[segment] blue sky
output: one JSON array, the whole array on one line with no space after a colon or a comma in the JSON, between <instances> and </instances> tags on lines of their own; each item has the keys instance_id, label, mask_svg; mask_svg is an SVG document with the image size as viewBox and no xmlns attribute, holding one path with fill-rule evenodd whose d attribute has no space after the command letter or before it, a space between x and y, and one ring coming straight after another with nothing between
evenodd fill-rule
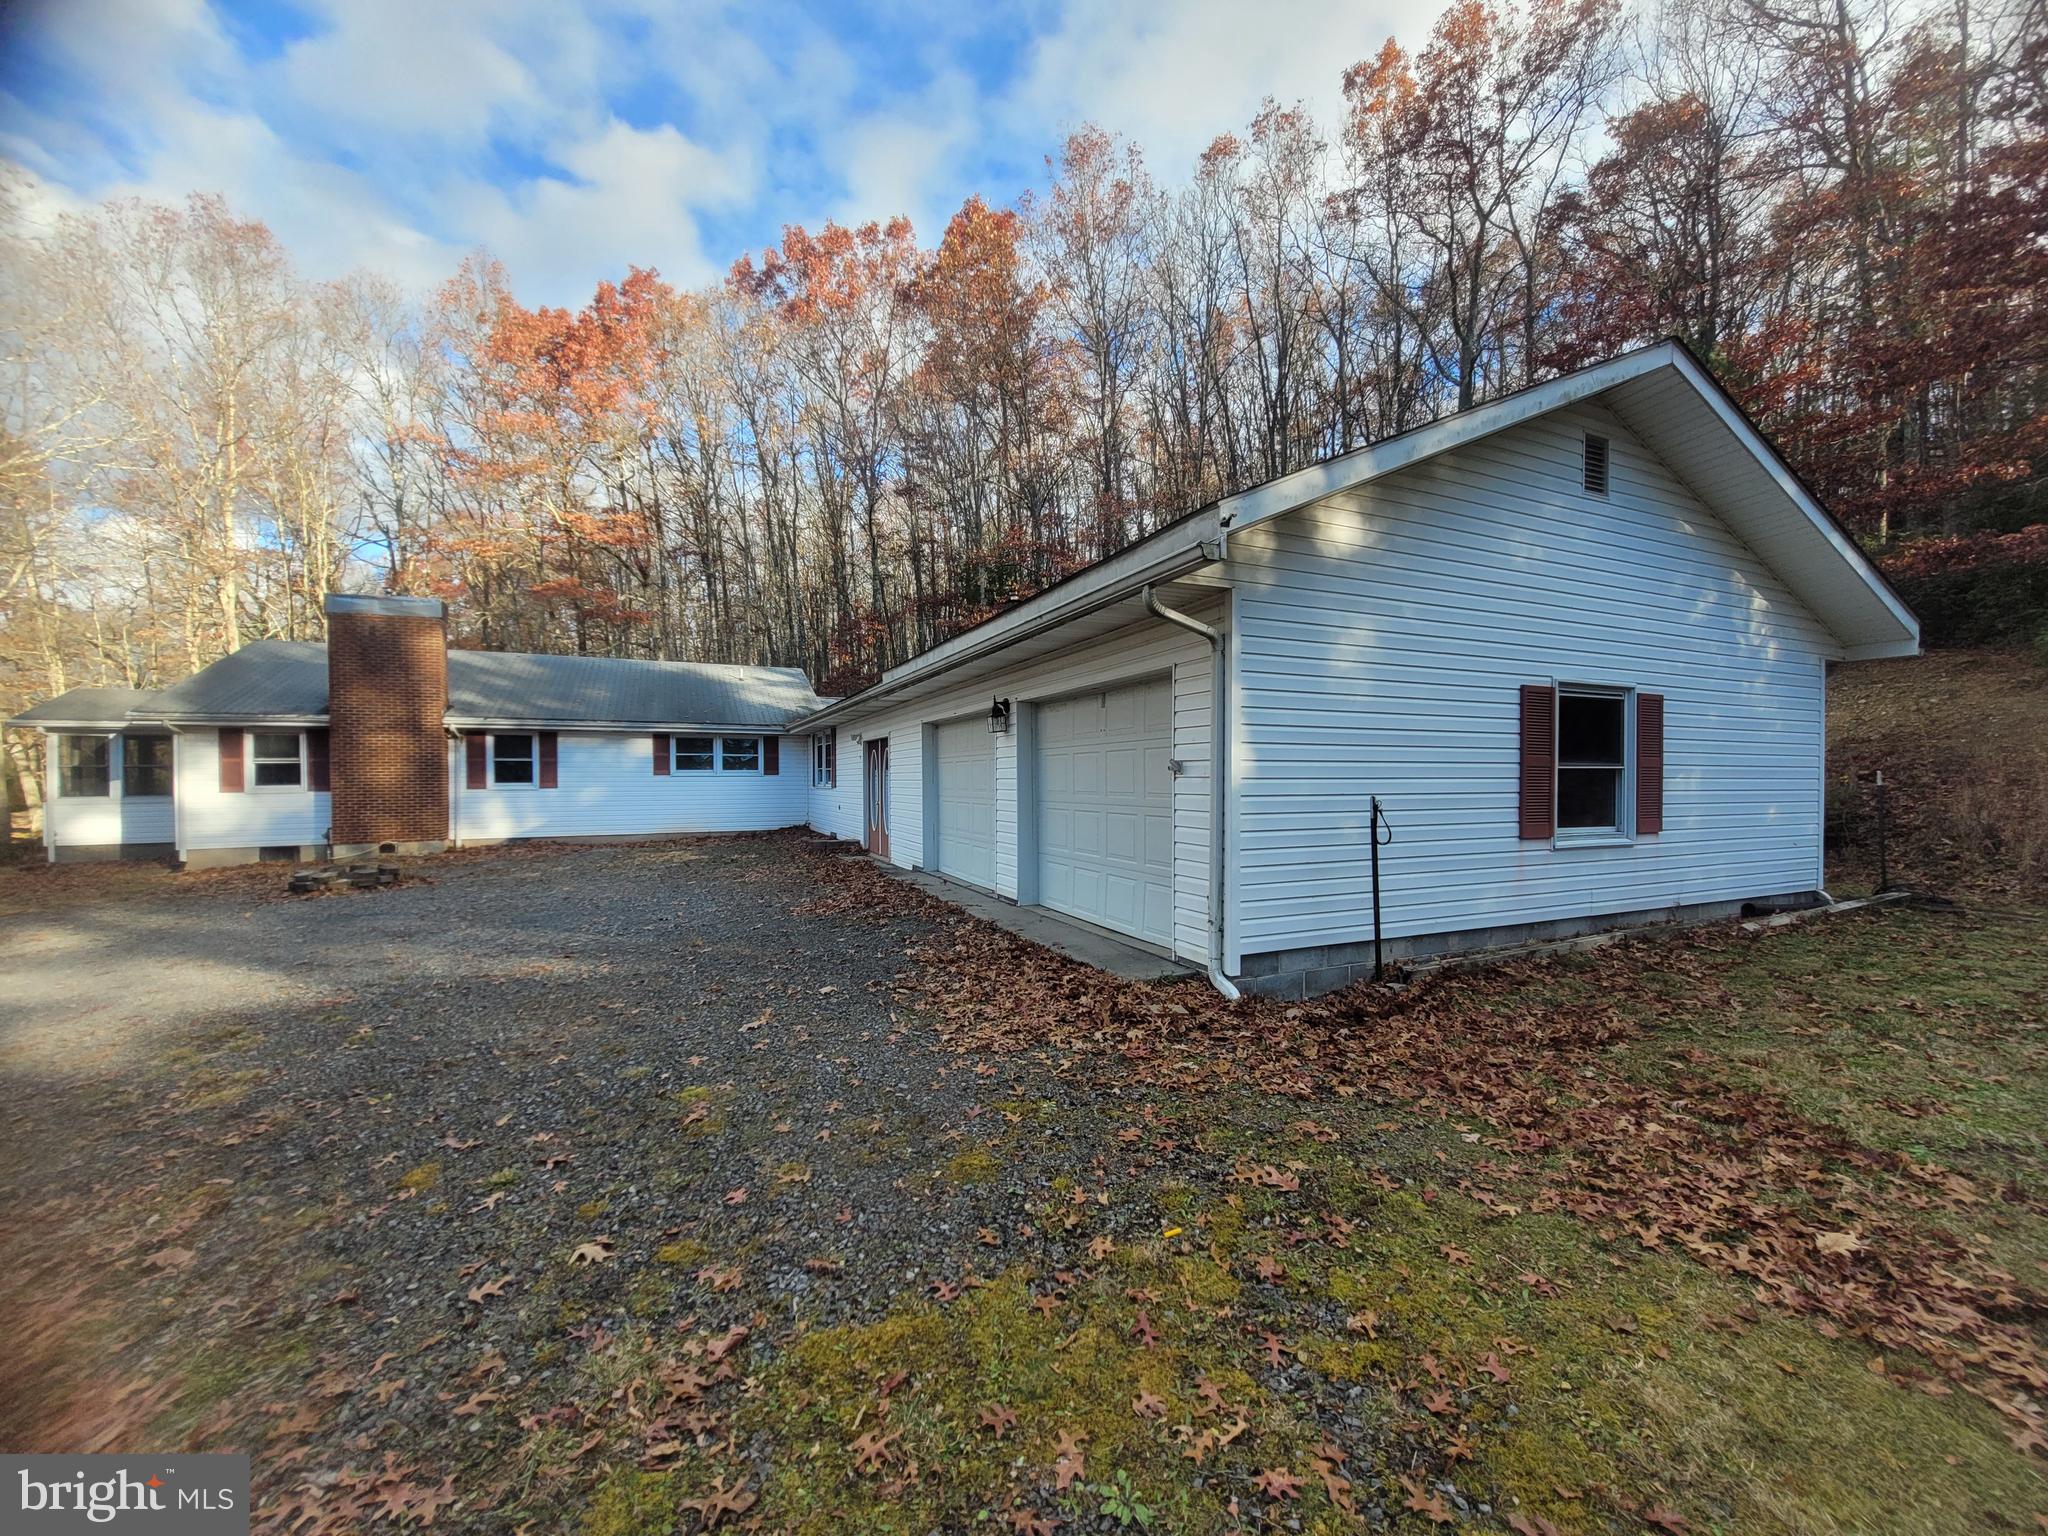
<instances>
[{"instance_id":1,"label":"blue sky","mask_svg":"<svg viewBox=\"0 0 2048 1536\"><path fill-rule=\"evenodd\" d=\"M1333 122L1343 67L1371 53L1390 32L1415 45L1434 16L1431 0L1338 4L1293 0L1057 0L1020 4L894 0L842 6L763 0L735 4L628 0L309 0L289 5L230 0L19 0L0 19L0 156L28 173L34 205L57 208L124 194L175 200L194 190L225 194L238 212L265 219L315 278L367 265L423 289L478 245L501 257L527 302L578 303L599 279L645 264L686 285L713 280L741 253L772 242L783 225L910 214L927 242L969 193L1003 204L1044 179L1044 158L1071 128L1089 120L1141 142L1158 177L1175 182L1210 137L1245 123L1265 95L1304 101Z\"/></svg>"}]
</instances>

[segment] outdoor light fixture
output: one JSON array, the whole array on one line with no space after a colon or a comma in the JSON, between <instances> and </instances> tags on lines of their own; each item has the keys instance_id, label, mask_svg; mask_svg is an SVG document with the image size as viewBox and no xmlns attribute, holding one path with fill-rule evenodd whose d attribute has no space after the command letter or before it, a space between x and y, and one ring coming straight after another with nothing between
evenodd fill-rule
<instances>
[{"instance_id":1,"label":"outdoor light fixture","mask_svg":"<svg viewBox=\"0 0 2048 1536\"><path fill-rule=\"evenodd\" d=\"M989 730L993 734L999 735L1008 732L1011 716L1011 703L1008 699L996 698L992 702L988 717Z\"/></svg>"}]
</instances>

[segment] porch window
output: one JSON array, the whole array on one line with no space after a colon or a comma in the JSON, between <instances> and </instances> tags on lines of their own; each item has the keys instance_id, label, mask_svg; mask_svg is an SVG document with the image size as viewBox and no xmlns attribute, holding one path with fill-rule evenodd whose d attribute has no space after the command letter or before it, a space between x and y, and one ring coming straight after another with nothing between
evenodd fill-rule
<instances>
[{"instance_id":1,"label":"porch window","mask_svg":"<svg viewBox=\"0 0 2048 1536\"><path fill-rule=\"evenodd\" d=\"M300 788L305 781L301 732L251 732L251 756L253 764L253 786L258 789Z\"/></svg>"},{"instance_id":2,"label":"porch window","mask_svg":"<svg viewBox=\"0 0 2048 1536\"><path fill-rule=\"evenodd\" d=\"M110 740L107 736L65 735L57 738L59 794L64 797L103 797L109 794L109 770Z\"/></svg>"},{"instance_id":3,"label":"porch window","mask_svg":"<svg viewBox=\"0 0 2048 1536\"><path fill-rule=\"evenodd\" d=\"M125 797L163 797L172 794L172 741L169 736L128 734L123 736L123 792Z\"/></svg>"}]
</instances>

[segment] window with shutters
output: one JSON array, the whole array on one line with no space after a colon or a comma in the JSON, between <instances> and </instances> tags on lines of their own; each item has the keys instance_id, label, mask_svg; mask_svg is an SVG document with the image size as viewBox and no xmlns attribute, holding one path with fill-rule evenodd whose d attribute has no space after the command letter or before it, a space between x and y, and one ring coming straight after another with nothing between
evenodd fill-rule
<instances>
[{"instance_id":1,"label":"window with shutters","mask_svg":"<svg viewBox=\"0 0 2048 1536\"><path fill-rule=\"evenodd\" d=\"M160 735L125 734L123 740L123 795L128 798L169 796L172 792L172 738Z\"/></svg>"},{"instance_id":2,"label":"window with shutters","mask_svg":"<svg viewBox=\"0 0 2048 1536\"><path fill-rule=\"evenodd\" d=\"M716 765L715 740L709 736L678 736L673 737L674 767L677 772L713 772Z\"/></svg>"},{"instance_id":3,"label":"window with shutters","mask_svg":"<svg viewBox=\"0 0 2048 1536\"><path fill-rule=\"evenodd\" d=\"M731 773L759 773L762 768L762 746L760 737L720 737L720 772Z\"/></svg>"},{"instance_id":4,"label":"window with shutters","mask_svg":"<svg viewBox=\"0 0 2048 1536\"><path fill-rule=\"evenodd\" d=\"M1602 834L1619 835L1628 832L1628 778L1630 767L1629 695L1626 690L1565 686L1558 689L1556 739L1556 825L1559 838Z\"/></svg>"},{"instance_id":5,"label":"window with shutters","mask_svg":"<svg viewBox=\"0 0 2048 1536\"><path fill-rule=\"evenodd\" d=\"M301 733L254 731L249 736L253 788L260 790L296 790L305 783L305 776Z\"/></svg>"},{"instance_id":6,"label":"window with shutters","mask_svg":"<svg viewBox=\"0 0 2048 1536\"><path fill-rule=\"evenodd\" d=\"M58 788L60 796L69 798L106 796L110 793L109 782L110 739L106 736L62 735L57 738Z\"/></svg>"},{"instance_id":7,"label":"window with shutters","mask_svg":"<svg viewBox=\"0 0 2048 1536\"><path fill-rule=\"evenodd\" d=\"M496 788L533 788L536 783L537 750L535 736L531 733L493 734L492 741L492 782Z\"/></svg>"}]
</instances>

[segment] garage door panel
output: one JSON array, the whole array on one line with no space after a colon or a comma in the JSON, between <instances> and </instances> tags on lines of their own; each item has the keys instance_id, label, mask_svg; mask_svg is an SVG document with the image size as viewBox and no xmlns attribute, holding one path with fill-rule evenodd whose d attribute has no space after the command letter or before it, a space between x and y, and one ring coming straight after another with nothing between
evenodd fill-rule
<instances>
[{"instance_id":1,"label":"garage door panel","mask_svg":"<svg viewBox=\"0 0 2048 1536\"><path fill-rule=\"evenodd\" d=\"M1071 812L1070 821L1072 832L1068 850L1072 854L1098 859L1103 855L1102 812L1086 810Z\"/></svg>"},{"instance_id":2,"label":"garage door panel","mask_svg":"<svg viewBox=\"0 0 2048 1536\"><path fill-rule=\"evenodd\" d=\"M992 740L984 722L968 719L939 726L935 733L935 773L931 793L935 796L938 845L933 863L941 873L987 889L995 883L994 830L994 765Z\"/></svg>"},{"instance_id":3,"label":"garage door panel","mask_svg":"<svg viewBox=\"0 0 2048 1536\"><path fill-rule=\"evenodd\" d=\"M1039 900L1047 906L1157 943L1173 942L1173 859L1171 750L1172 702L1169 684L1159 681L1121 686L1039 706L1037 746Z\"/></svg>"}]
</instances>

